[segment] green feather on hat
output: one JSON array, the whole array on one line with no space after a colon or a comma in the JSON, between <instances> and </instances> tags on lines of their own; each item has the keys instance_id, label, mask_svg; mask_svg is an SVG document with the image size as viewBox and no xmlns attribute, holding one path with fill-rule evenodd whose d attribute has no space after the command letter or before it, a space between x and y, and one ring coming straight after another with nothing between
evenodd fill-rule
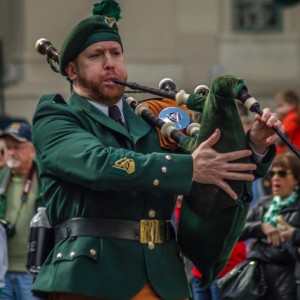
<instances>
[{"instance_id":1,"label":"green feather on hat","mask_svg":"<svg viewBox=\"0 0 300 300\"><path fill-rule=\"evenodd\" d=\"M116 22L121 19L120 15L121 11L120 5L114 0L104 0L100 3L95 3L92 12L93 15L83 20L74 27L66 38L61 48L60 55L60 71L62 75L67 76L65 69L69 62L73 61L77 56L89 46L95 43L103 41L115 41L119 43L123 49L121 39Z\"/></svg>"}]
</instances>

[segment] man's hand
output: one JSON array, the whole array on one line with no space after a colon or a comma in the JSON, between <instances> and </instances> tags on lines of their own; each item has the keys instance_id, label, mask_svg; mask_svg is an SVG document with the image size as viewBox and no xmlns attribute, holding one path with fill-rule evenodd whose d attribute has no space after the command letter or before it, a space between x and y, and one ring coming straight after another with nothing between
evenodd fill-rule
<instances>
[{"instance_id":1,"label":"man's hand","mask_svg":"<svg viewBox=\"0 0 300 300\"><path fill-rule=\"evenodd\" d=\"M213 184L223 189L228 195L234 199L238 199L237 195L224 179L235 180L241 180L250 181L254 180L254 175L245 172L253 171L257 168L255 164L251 163L232 163L231 161L250 156L253 153L249 150L243 150L224 153L219 153L212 148L220 138L221 134L220 130L216 128L216 131L204 142L199 145L192 154L193 162L193 181L205 184Z\"/></svg>"},{"instance_id":2,"label":"man's hand","mask_svg":"<svg viewBox=\"0 0 300 300\"><path fill-rule=\"evenodd\" d=\"M272 127L277 128L275 129L283 130L283 128L280 121L276 118L275 114L271 112L269 108L264 108L262 116L256 115L249 134L250 142L253 149L256 153L263 154L271 144L274 144L280 138L274 131Z\"/></svg>"},{"instance_id":3,"label":"man's hand","mask_svg":"<svg viewBox=\"0 0 300 300\"><path fill-rule=\"evenodd\" d=\"M283 239L281 238L280 231L279 229L275 227L268 223L262 223L261 226L261 228L264 234L266 235L268 243L273 245L274 246L280 246L281 242L283 242Z\"/></svg>"}]
</instances>

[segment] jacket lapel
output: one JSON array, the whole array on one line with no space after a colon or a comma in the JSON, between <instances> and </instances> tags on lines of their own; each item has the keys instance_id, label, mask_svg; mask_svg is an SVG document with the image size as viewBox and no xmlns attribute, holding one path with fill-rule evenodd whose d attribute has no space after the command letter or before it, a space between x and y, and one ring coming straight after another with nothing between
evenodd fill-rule
<instances>
[{"instance_id":1,"label":"jacket lapel","mask_svg":"<svg viewBox=\"0 0 300 300\"><path fill-rule=\"evenodd\" d=\"M124 101L123 104L123 111L127 126L128 130L100 111L86 100L75 93L73 93L69 100L69 104L80 107L86 114L97 122L104 126L125 136L134 142L134 144L142 137L148 133L151 129L151 126L148 124L140 117L136 115L131 107Z\"/></svg>"},{"instance_id":2,"label":"jacket lapel","mask_svg":"<svg viewBox=\"0 0 300 300\"><path fill-rule=\"evenodd\" d=\"M134 144L136 144L138 140L144 136L152 130L151 125L150 125L144 120L134 112L133 108L131 108L127 102L123 100L123 110L127 126L128 126Z\"/></svg>"}]
</instances>

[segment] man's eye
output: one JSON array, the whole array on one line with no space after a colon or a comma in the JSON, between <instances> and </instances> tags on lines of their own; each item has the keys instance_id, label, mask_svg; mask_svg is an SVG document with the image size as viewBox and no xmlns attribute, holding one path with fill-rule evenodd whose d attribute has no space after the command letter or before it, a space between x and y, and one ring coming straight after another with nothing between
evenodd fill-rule
<instances>
[{"instance_id":1,"label":"man's eye","mask_svg":"<svg viewBox=\"0 0 300 300\"><path fill-rule=\"evenodd\" d=\"M94 53L96 54L92 54L91 57L94 58L100 57L103 55L100 53Z\"/></svg>"}]
</instances>

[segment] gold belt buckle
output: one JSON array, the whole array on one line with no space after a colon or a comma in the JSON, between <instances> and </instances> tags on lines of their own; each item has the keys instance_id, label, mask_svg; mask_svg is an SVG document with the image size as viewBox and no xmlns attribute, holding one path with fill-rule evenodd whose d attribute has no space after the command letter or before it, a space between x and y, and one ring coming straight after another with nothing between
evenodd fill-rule
<instances>
[{"instance_id":1,"label":"gold belt buckle","mask_svg":"<svg viewBox=\"0 0 300 300\"><path fill-rule=\"evenodd\" d=\"M165 221L161 220L140 220L140 243L145 244L150 242L157 243L163 243L165 240L165 228L166 224Z\"/></svg>"}]
</instances>

